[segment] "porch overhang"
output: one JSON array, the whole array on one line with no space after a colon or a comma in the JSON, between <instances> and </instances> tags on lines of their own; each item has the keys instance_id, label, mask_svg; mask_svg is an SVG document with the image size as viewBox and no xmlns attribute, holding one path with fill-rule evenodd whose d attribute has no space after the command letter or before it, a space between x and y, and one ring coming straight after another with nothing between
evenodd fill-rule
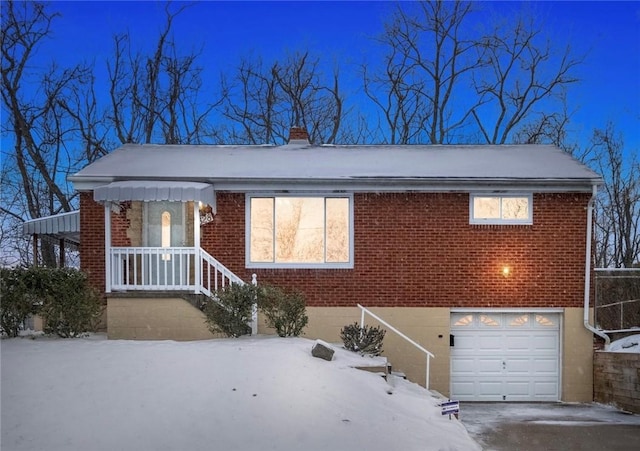
<instances>
[{"instance_id":1,"label":"porch overhang","mask_svg":"<svg viewBox=\"0 0 640 451\"><path fill-rule=\"evenodd\" d=\"M181 202L192 201L210 205L215 210L215 193L214 186L208 183L179 181L127 180L129 181L117 181L101 186L94 188L94 200L98 202L118 201L176 201Z\"/></svg>"},{"instance_id":2,"label":"porch overhang","mask_svg":"<svg viewBox=\"0 0 640 451\"><path fill-rule=\"evenodd\" d=\"M72 211L50 216L25 221L22 226L24 235L43 235L50 236L56 239L67 241L77 246L80 244L80 228L79 211Z\"/></svg>"}]
</instances>

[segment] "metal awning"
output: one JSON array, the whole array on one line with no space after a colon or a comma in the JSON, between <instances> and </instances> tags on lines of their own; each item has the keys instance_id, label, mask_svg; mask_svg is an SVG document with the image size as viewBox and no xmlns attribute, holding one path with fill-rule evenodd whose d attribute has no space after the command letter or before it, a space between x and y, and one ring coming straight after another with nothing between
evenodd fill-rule
<instances>
[{"instance_id":1,"label":"metal awning","mask_svg":"<svg viewBox=\"0 0 640 451\"><path fill-rule=\"evenodd\" d=\"M215 193L213 185L205 183L196 182L174 181L151 181L130 180L113 182L103 186L98 187L94 189L94 200L99 202L110 201L178 201L183 202L190 201L201 202L215 207Z\"/></svg>"},{"instance_id":2,"label":"metal awning","mask_svg":"<svg viewBox=\"0 0 640 451\"><path fill-rule=\"evenodd\" d=\"M23 235L48 235L58 239L66 240L77 245L80 243L80 211L72 211L63 213L56 215L28 220L23 223Z\"/></svg>"}]
</instances>

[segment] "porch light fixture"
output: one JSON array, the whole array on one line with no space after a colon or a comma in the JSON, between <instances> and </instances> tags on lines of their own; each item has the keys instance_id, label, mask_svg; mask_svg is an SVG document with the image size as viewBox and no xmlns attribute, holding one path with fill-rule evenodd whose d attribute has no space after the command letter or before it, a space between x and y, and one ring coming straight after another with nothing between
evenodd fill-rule
<instances>
[{"instance_id":1,"label":"porch light fixture","mask_svg":"<svg viewBox=\"0 0 640 451\"><path fill-rule=\"evenodd\" d=\"M510 276L511 274L511 269L509 266L505 265L502 269L502 274L505 278Z\"/></svg>"}]
</instances>

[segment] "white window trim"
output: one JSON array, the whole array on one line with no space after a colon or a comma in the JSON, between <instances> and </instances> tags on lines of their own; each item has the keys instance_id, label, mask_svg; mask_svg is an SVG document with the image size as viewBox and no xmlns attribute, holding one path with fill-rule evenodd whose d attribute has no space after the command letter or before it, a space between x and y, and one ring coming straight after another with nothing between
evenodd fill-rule
<instances>
[{"instance_id":1,"label":"white window trim","mask_svg":"<svg viewBox=\"0 0 640 451\"><path fill-rule=\"evenodd\" d=\"M533 197L532 193L509 193L509 194L490 192L485 193L471 193L469 196L469 223L475 225L533 225ZM474 199L478 197L509 198L520 197L524 197L528 198L529 205L528 218L522 220L487 218L489 219L480 219L474 217Z\"/></svg>"},{"instance_id":2,"label":"white window trim","mask_svg":"<svg viewBox=\"0 0 640 451\"><path fill-rule=\"evenodd\" d=\"M307 192L291 193L263 192L265 193L253 193L245 195L245 267L255 269L259 268L268 269L353 269L354 265L354 200L353 193L320 193L316 192L312 193ZM349 198L349 262L302 263L251 262L250 258L251 240L250 242L251 212L251 199L254 198L299 197L341 198Z\"/></svg>"}]
</instances>

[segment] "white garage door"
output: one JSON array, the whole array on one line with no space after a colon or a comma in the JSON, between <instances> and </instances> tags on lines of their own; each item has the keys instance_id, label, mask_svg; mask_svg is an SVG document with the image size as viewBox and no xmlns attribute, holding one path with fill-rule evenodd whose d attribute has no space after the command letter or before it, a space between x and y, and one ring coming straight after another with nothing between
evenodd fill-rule
<instances>
[{"instance_id":1,"label":"white garage door","mask_svg":"<svg viewBox=\"0 0 640 451\"><path fill-rule=\"evenodd\" d=\"M482 312L472 313L451 313L451 398L464 401L557 401L559 397L559 349L560 315L556 313L500 313Z\"/></svg>"}]
</instances>

